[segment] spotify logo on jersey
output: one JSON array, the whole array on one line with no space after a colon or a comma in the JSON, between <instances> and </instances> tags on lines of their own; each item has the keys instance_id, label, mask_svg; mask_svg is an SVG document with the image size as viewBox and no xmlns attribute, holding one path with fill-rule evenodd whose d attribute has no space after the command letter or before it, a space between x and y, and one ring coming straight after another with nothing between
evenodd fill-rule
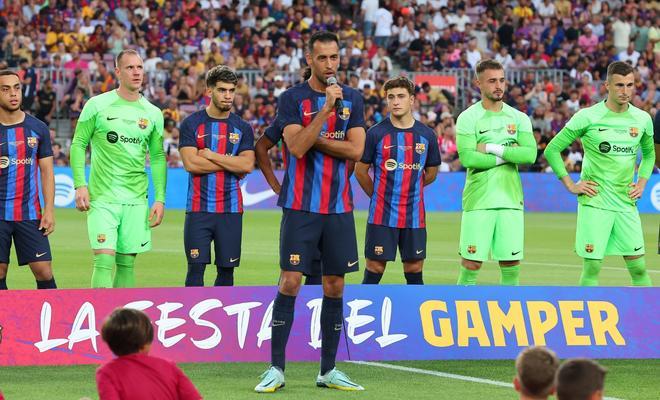
<instances>
[{"instance_id":1,"label":"spotify logo on jersey","mask_svg":"<svg viewBox=\"0 0 660 400\"><path fill-rule=\"evenodd\" d=\"M114 131L109 131L107 134L107 139L109 143L116 143L118 140L118 134Z\"/></svg>"},{"instance_id":2,"label":"spotify logo on jersey","mask_svg":"<svg viewBox=\"0 0 660 400\"><path fill-rule=\"evenodd\" d=\"M398 164L396 160L394 159L389 159L385 161L385 169L388 171L392 171L396 169L397 169Z\"/></svg>"},{"instance_id":3,"label":"spotify logo on jersey","mask_svg":"<svg viewBox=\"0 0 660 400\"><path fill-rule=\"evenodd\" d=\"M601 142L599 145L599 150L603 153L609 153L611 149L611 146L609 142Z\"/></svg>"}]
</instances>

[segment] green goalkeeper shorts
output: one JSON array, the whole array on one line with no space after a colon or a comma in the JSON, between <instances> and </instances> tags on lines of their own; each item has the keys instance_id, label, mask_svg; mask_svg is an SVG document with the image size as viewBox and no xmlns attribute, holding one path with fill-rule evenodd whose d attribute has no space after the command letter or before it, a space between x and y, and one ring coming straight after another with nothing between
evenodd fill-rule
<instances>
[{"instance_id":1,"label":"green goalkeeper shorts","mask_svg":"<svg viewBox=\"0 0 660 400\"><path fill-rule=\"evenodd\" d=\"M491 253L493 259L499 261L511 261L523 259L524 235L524 215L523 210L509 209L494 209L490 210L475 210L462 213L459 254L465 259L476 261L487 261Z\"/></svg>"},{"instance_id":2,"label":"green goalkeeper shorts","mask_svg":"<svg viewBox=\"0 0 660 400\"><path fill-rule=\"evenodd\" d=\"M645 253L642 226L638 211L626 212L611 211L580 204L578 204L578 209L575 250L580 257L591 259L602 259L607 255L620 255L624 256L641 255Z\"/></svg>"},{"instance_id":3,"label":"green goalkeeper shorts","mask_svg":"<svg viewBox=\"0 0 660 400\"><path fill-rule=\"evenodd\" d=\"M89 238L92 249L111 249L122 254L142 253L151 249L151 232L148 218L149 208L147 204L116 204L99 201L92 201L88 213L87 221Z\"/></svg>"}]
</instances>

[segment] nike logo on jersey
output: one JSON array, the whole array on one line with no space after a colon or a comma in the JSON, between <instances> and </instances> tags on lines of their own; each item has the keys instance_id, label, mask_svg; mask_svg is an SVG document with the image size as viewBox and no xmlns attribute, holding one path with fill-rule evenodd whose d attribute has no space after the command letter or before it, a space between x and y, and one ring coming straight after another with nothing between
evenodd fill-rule
<instances>
[{"instance_id":1,"label":"nike logo on jersey","mask_svg":"<svg viewBox=\"0 0 660 400\"><path fill-rule=\"evenodd\" d=\"M608 130L608 128L599 128L598 131L600 132Z\"/></svg>"},{"instance_id":2,"label":"nike logo on jersey","mask_svg":"<svg viewBox=\"0 0 660 400\"><path fill-rule=\"evenodd\" d=\"M146 246L149 242L148 240L147 242L141 243L141 247L142 247Z\"/></svg>"},{"instance_id":3,"label":"nike logo on jersey","mask_svg":"<svg viewBox=\"0 0 660 400\"><path fill-rule=\"evenodd\" d=\"M46 252L42 252L44 253L36 253L36 258L39 258L48 253Z\"/></svg>"},{"instance_id":4,"label":"nike logo on jersey","mask_svg":"<svg viewBox=\"0 0 660 400\"><path fill-rule=\"evenodd\" d=\"M205 138L203 137L208 136L208 134L203 134L205 135L197 135L197 138L200 139Z\"/></svg>"},{"instance_id":5,"label":"nike logo on jersey","mask_svg":"<svg viewBox=\"0 0 660 400\"><path fill-rule=\"evenodd\" d=\"M416 254L418 255L424 252L424 250L416 250Z\"/></svg>"},{"instance_id":6,"label":"nike logo on jersey","mask_svg":"<svg viewBox=\"0 0 660 400\"><path fill-rule=\"evenodd\" d=\"M243 200L244 206L249 206L257 204L266 200L271 197L275 196L277 194L270 189L252 193L248 192L247 187L247 181L241 185L241 189Z\"/></svg>"},{"instance_id":7,"label":"nike logo on jersey","mask_svg":"<svg viewBox=\"0 0 660 400\"><path fill-rule=\"evenodd\" d=\"M490 130L485 130L481 131L480 129L479 134L483 134L489 131Z\"/></svg>"},{"instance_id":8,"label":"nike logo on jersey","mask_svg":"<svg viewBox=\"0 0 660 400\"><path fill-rule=\"evenodd\" d=\"M118 119L120 117L108 117L106 118L108 122L109 121L110 121Z\"/></svg>"},{"instance_id":9,"label":"nike logo on jersey","mask_svg":"<svg viewBox=\"0 0 660 400\"><path fill-rule=\"evenodd\" d=\"M517 255L522 251L518 251L516 252L512 252L511 255L513 256Z\"/></svg>"},{"instance_id":10,"label":"nike logo on jersey","mask_svg":"<svg viewBox=\"0 0 660 400\"><path fill-rule=\"evenodd\" d=\"M397 145L390 145L388 146L384 146L385 149L389 149L395 147L397 147Z\"/></svg>"},{"instance_id":11,"label":"nike logo on jersey","mask_svg":"<svg viewBox=\"0 0 660 400\"><path fill-rule=\"evenodd\" d=\"M337 331L341 331L342 329L342 324L335 324L334 326L334 330Z\"/></svg>"},{"instance_id":12,"label":"nike logo on jersey","mask_svg":"<svg viewBox=\"0 0 660 400\"><path fill-rule=\"evenodd\" d=\"M313 115L317 113L318 113L318 111L310 112L305 112L307 111L303 112L303 114L305 117Z\"/></svg>"},{"instance_id":13,"label":"nike logo on jersey","mask_svg":"<svg viewBox=\"0 0 660 400\"><path fill-rule=\"evenodd\" d=\"M239 257L237 258L230 258L230 262L232 263L237 261L241 258Z\"/></svg>"},{"instance_id":14,"label":"nike logo on jersey","mask_svg":"<svg viewBox=\"0 0 660 400\"><path fill-rule=\"evenodd\" d=\"M281 326L285 325L285 321L283 321L273 320L272 325L272 327Z\"/></svg>"},{"instance_id":15,"label":"nike logo on jersey","mask_svg":"<svg viewBox=\"0 0 660 400\"><path fill-rule=\"evenodd\" d=\"M638 251L644 247L642 246L634 248L635 253L637 251Z\"/></svg>"},{"instance_id":16,"label":"nike logo on jersey","mask_svg":"<svg viewBox=\"0 0 660 400\"><path fill-rule=\"evenodd\" d=\"M348 262L348 267L352 267L356 265L357 264L359 260L357 260L353 262Z\"/></svg>"}]
</instances>

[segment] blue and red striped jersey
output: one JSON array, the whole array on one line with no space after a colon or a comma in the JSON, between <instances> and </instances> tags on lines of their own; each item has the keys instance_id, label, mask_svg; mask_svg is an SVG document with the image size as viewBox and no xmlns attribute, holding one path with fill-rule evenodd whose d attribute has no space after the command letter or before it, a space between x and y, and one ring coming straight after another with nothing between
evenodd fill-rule
<instances>
[{"instance_id":1,"label":"blue and red striped jersey","mask_svg":"<svg viewBox=\"0 0 660 400\"><path fill-rule=\"evenodd\" d=\"M25 118L23 122L9 126L0 125L0 220L10 221L41 220L41 209L38 190L38 160L53 155L48 127L43 122L25 113Z\"/></svg>"},{"instance_id":2,"label":"blue and red striped jersey","mask_svg":"<svg viewBox=\"0 0 660 400\"><path fill-rule=\"evenodd\" d=\"M438 145L434 132L428 127L417 120L410 129L401 129L393 126L389 117L367 131L365 149L361 162L373 165L374 175L374 189L370 202L368 223L398 228L425 228L425 213L423 188L424 168L440 165L441 161Z\"/></svg>"},{"instance_id":3,"label":"blue and red striped jersey","mask_svg":"<svg viewBox=\"0 0 660 400\"><path fill-rule=\"evenodd\" d=\"M353 210L352 192L349 179L350 174L346 164L346 160L333 157L311 148L300 160L289 153L286 144L283 144L283 157L285 165L285 173L278 202L279 207L322 214L346 213ZM305 127L311 123L316 114L325 105L325 94L312 89L306 81L286 90L279 96L278 116L281 129L293 124ZM347 140L347 133L352 128L365 128L363 99L356 90L342 85L343 95L343 109L334 112L324 124L319 135L331 140Z\"/></svg>"},{"instance_id":4,"label":"blue and red striped jersey","mask_svg":"<svg viewBox=\"0 0 660 400\"><path fill-rule=\"evenodd\" d=\"M227 119L217 119L210 117L204 109L192 114L183 121L180 128L180 140L179 147L194 147L198 149L207 148L217 153L230 156L236 156L242 152L254 149L254 135L251 126L232 112ZM220 171L209 174L189 174L186 212L234 213L243 213L243 204L241 190L239 185L240 177L228 171Z\"/></svg>"}]
</instances>

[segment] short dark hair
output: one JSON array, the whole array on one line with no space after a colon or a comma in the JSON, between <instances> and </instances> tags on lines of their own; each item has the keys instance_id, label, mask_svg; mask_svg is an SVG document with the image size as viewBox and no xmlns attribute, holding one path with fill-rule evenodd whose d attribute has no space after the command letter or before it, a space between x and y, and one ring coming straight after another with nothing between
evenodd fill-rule
<instances>
[{"instance_id":1,"label":"short dark hair","mask_svg":"<svg viewBox=\"0 0 660 400\"><path fill-rule=\"evenodd\" d=\"M402 88L406 89L411 96L415 96L415 84L411 80L406 77L397 77L388 80L384 85L384 91L386 92L391 89L398 88Z\"/></svg>"},{"instance_id":2,"label":"short dark hair","mask_svg":"<svg viewBox=\"0 0 660 400\"><path fill-rule=\"evenodd\" d=\"M311 53L313 49L314 43L318 41L322 43L333 42L337 43L338 48L339 46L339 38L335 33L327 31L318 31L313 33L308 43L308 51Z\"/></svg>"},{"instance_id":3,"label":"short dark hair","mask_svg":"<svg viewBox=\"0 0 660 400\"><path fill-rule=\"evenodd\" d=\"M116 308L108 317L104 322L101 332L102 338L108 345L111 350L115 355L120 356L132 354L139 352L146 345L152 343L154 334L153 327L149 318L144 312L135 309L125 308Z\"/></svg>"},{"instance_id":4,"label":"short dark hair","mask_svg":"<svg viewBox=\"0 0 660 400\"><path fill-rule=\"evenodd\" d=\"M135 50L133 49L126 49L124 50L123 50L116 56L115 61L115 67L117 67L118 68L122 58L126 55L130 54L135 55L141 58L140 54Z\"/></svg>"},{"instance_id":5,"label":"short dark hair","mask_svg":"<svg viewBox=\"0 0 660 400\"><path fill-rule=\"evenodd\" d=\"M504 70L504 68L501 63L493 59L487 59L480 61L476 66L476 74L478 75L487 70Z\"/></svg>"},{"instance_id":6,"label":"short dark hair","mask_svg":"<svg viewBox=\"0 0 660 400\"><path fill-rule=\"evenodd\" d=\"M596 391L603 390L605 377L607 370L594 361L586 358L577 358L567 360L560 366L557 372L557 400L586 400Z\"/></svg>"},{"instance_id":7,"label":"short dark hair","mask_svg":"<svg viewBox=\"0 0 660 400\"><path fill-rule=\"evenodd\" d=\"M552 391L555 380L555 374L559 365L559 361L555 353L548 348L536 346L525 348L516 359L515 364L517 376L522 387L523 393L531 397L547 397Z\"/></svg>"},{"instance_id":8,"label":"short dark hair","mask_svg":"<svg viewBox=\"0 0 660 400\"><path fill-rule=\"evenodd\" d=\"M237 85L238 81L238 77L234 70L224 65L220 65L213 68L207 72L206 77L206 84L208 88L214 88L218 82L222 82Z\"/></svg>"},{"instance_id":9,"label":"short dark hair","mask_svg":"<svg viewBox=\"0 0 660 400\"><path fill-rule=\"evenodd\" d=\"M0 76L8 76L12 75L18 77L20 82L20 77L17 72L7 69L3 69L5 70L0 70Z\"/></svg>"},{"instance_id":10,"label":"short dark hair","mask_svg":"<svg viewBox=\"0 0 660 400\"><path fill-rule=\"evenodd\" d=\"M634 70L632 66L626 62L620 61L617 61L610 63L607 69L607 80L611 79L611 77L615 74L626 76L634 72Z\"/></svg>"}]
</instances>

